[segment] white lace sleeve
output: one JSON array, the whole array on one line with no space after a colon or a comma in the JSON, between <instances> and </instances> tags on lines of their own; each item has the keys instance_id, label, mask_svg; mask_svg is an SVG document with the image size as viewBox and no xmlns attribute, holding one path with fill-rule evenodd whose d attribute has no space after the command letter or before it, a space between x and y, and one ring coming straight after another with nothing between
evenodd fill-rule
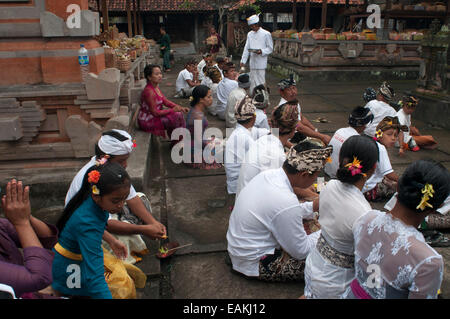
<instances>
[{"instance_id":1,"label":"white lace sleeve","mask_svg":"<svg viewBox=\"0 0 450 319\"><path fill-rule=\"evenodd\" d=\"M443 261L441 256L432 256L427 258L421 263L417 265L411 274L412 278L412 283L410 289L409 299L436 299L438 291L441 285L443 278Z\"/></svg>"}]
</instances>

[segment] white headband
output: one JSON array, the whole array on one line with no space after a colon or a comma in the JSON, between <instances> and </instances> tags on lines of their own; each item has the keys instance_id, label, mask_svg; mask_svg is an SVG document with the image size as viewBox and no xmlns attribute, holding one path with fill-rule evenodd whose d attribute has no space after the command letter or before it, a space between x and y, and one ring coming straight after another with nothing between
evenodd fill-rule
<instances>
[{"instance_id":1,"label":"white headband","mask_svg":"<svg viewBox=\"0 0 450 319\"><path fill-rule=\"evenodd\" d=\"M250 25L255 24L259 22L259 15L254 15L250 16L248 19L247 17L248 25Z\"/></svg>"},{"instance_id":2,"label":"white headband","mask_svg":"<svg viewBox=\"0 0 450 319\"><path fill-rule=\"evenodd\" d=\"M127 138L127 140L121 141L112 136L108 135L103 135L100 139L98 143L100 150L109 155L125 155L131 153L133 147L133 143L132 138L126 131L114 129L113 131L115 131Z\"/></svg>"}]
</instances>

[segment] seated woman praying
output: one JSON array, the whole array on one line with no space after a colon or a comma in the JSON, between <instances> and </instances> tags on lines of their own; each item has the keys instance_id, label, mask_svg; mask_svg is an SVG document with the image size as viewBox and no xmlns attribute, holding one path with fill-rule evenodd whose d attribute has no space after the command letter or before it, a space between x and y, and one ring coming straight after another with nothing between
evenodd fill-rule
<instances>
[{"instance_id":1,"label":"seated woman praying","mask_svg":"<svg viewBox=\"0 0 450 319\"><path fill-rule=\"evenodd\" d=\"M29 198L29 186L23 187L22 181L17 181L14 179L6 184L6 194L2 196L2 208L6 218L0 218L0 283L10 286L14 291L16 297L25 298L45 298L45 296L39 294L38 291L45 289L52 283L52 264L54 256L51 249L57 241L58 231L55 226L45 223L31 215L31 210Z\"/></svg>"},{"instance_id":2,"label":"seated woman praying","mask_svg":"<svg viewBox=\"0 0 450 319\"><path fill-rule=\"evenodd\" d=\"M169 140L171 137L173 130L180 127L185 127L185 121L182 113L187 113L189 109L176 104L168 100L158 87L162 80L162 73L160 67L157 65L147 65L144 70L144 75L147 81L147 84L142 93L141 100L141 107L138 116L138 122L139 126L142 130L159 136L166 137L166 130ZM172 145L178 142L179 140L172 141Z\"/></svg>"},{"instance_id":3,"label":"seated woman praying","mask_svg":"<svg viewBox=\"0 0 450 319\"><path fill-rule=\"evenodd\" d=\"M347 289L343 296L344 298L353 299L436 299L443 279L444 264L442 256L426 243L423 235L417 228L429 214L434 212L439 208L450 193L450 173L442 164L429 160L419 160L409 165L401 177L398 184L398 199L394 207L388 212L376 210L371 210L356 221L352 227L355 249L355 278Z\"/></svg>"},{"instance_id":4,"label":"seated woman praying","mask_svg":"<svg viewBox=\"0 0 450 319\"><path fill-rule=\"evenodd\" d=\"M253 178L242 190L237 199L229 221L229 225L227 233L228 251L234 270L246 276L266 281L303 280L305 260L311 249L315 246L320 235L320 231L308 234L305 230L303 224L303 219L313 219L318 208L318 201L300 203L293 189L295 187L306 188L312 185L331 153L333 147L326 147L306 141L291 148L282 167L277 169L270 169L262 172Z\"/></svg>"},{"instance_id":5,"label":"seated woman praying","mask_svg":"<svg viewBox=\"0 0 450 319\"><path fill-rule=\"evenodd\" d=\"M361 190L365 182L374 173L378 157L378 148L375 141L366 136L355 135L350 137L343 143L339 153L337 179L330 180L321 191L319 202L319 222L321 226L321 235L316 246L312 250L306 259L305 274L305 287L304 294L307 298L330 299L340 298L350 284L354 277L354 244L352 228L355 221L371 209Z\"/></svg>"},{"instance_id":6,"label":"seated woman praying","mask_svg":"<svg viewBox=\"0 0 450 319\"><path fill-rule=\"evenodd\" d=\"M208 121L205 115L207 108L210 107L213 101L212 90L204 85L199 85L192 91L191 109L187 115L187 127L191 135L191 141L186 145L190 146L191 158L191 163L188 164L194 168L215 169L223 167L221 163L216 163L214 156L215 153L214 146L217 141L213 138L209 140L204 139L204 133L208 126ZM205 158L205 154L204 152L205 148L209 148L206 151L207 158Z\"/></svg>"}]
</instances>

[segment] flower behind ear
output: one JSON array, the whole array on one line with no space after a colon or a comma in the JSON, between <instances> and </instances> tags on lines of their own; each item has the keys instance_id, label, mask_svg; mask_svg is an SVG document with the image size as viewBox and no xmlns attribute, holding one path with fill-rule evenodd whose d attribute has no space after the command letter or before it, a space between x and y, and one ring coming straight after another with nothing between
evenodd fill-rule
<instances>
[{"instance_id":1,"label":"flower behind ear","mask_svg":"<svg viewBox=\"0 0 450 319\"><path fill-rule=\"evenodd\" d=\"M97 184L101 175L97 170L94 170L88 173L88 182L92 184Z\"/></svg>"}]
</instances>

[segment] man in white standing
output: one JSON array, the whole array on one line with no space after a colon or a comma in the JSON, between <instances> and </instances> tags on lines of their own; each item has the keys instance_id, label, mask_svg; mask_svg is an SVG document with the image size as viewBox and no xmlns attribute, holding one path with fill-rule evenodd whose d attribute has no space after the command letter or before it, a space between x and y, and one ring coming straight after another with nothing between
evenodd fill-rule
<instances>
[{"instance_id":1,"label":"man in white standing","mask_svg":"<svg viewBox=\"0 0 450 319\"><path fill-rule=\"evenodd\" d=\"M253 15L247 19L247 20L251 30L248 34L241 61L240 66L244 67L250 57L249 67L250 65L250 92L253 92L255 87L261 84L265 85L265 73L267 66L267 61L268 57L273 51L273 42L271 33L261 27L259 23L259 15Z\"/></svg>"}]
</instances>

